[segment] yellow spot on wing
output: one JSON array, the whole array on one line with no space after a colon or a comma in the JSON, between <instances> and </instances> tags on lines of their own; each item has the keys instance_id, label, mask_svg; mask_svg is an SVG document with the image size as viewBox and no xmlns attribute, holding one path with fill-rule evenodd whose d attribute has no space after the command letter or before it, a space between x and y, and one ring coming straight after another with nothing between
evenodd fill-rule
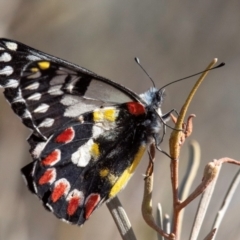
<instances>
[{"instance_id":1,"label":"yellow spot on wing","mask_svg":"<svg viewBox=\"0 0 240 240\"><path fill-rule=\"evenodd\" d=\"M108 177L107 175L108 180L111 185L114 185L118 178L117 176L111 173L109 173Z\"/></svg>"},{"instance_id":2,"label":"yellow spot on wing","mask_svg":"<svg viewBox=\"0 0 240 240\"><path fill-rule=\"evenodd\" d=\"M112 188L109 194L109 198L111 198L115 196L126 184L134 172L142 157L145 151L146 147L145 145L141 145L139 149L134 158L132 165L129 166L118 179Z\"/></svg>"},{"instance_id":3,"label":"yellow spot on wing","mask_svg":"<svg viewBox=\"0 0 240 240\"><path fill-rule=\"evenodd\" d=\"M114 122L116 118L116 112L115 108L107 108L103 109L95 110L93 113L93 118L94 122L103 122L105 121Z\"/></svg>"},{"instance_id":4,"label":"yellow spot on wing","mask_svg":"<svg viewBox=\"0 0 240 240\"><path fill-rule=\"evenodd\" d=\"M35 67L30 69L32 70L30 71L34 72L34 73L39 71L39 69Z\"/></svg>"},{"instance_id":5,"label":"yellow spot on wing","mask_svg":"<svg viewBox=\"0 0 240 240\"><path fill-rule=\"evenodd\" d=\"M110 109L108 109L104 110L104 114L103 112L104 116L104 120L105 119L109 121L114 122L116 118L115 112L116 114L116 112L114 108Z\"/></svg>"},{"instance_id":6,"label":"yellow spot on wing","mask_svg":"<svg viewBox=\"0 0 240 240\"><path fill-rule=\"evenodd\" d=\"M50 62L46 61L41 61L43 62L38 62L39 67L41 70L45 70L49 68L50 66Z\"/></svg>"},{"instance_id":7,"label":"yellow spot on wing","mask_svg":"<svg viewBox=\"0 0 240 240\"><path fill-rule=\"evenodd\" d=\"M92 154L94 158L96 158L100 155L99 146L97 143L93 143L91 147L91 151L90 149L91 153L91 156Z\"/></svg>"},{"instance_id":8,"label":"yellow spot on wing","mask_svg":"<svg viewBox=\"0 0 240 240\"><path fill-rule=\"evenodd\" d=\"M104 168L100 170L99 174L101 178L107 178L107 179L112 186L114 185L118 178L117 176L110 172L110 169L106 168Z\"/></svg>"},{"instance_id":9,"label":"yellow spot on wing","mask_svg":"<svg viewBox=\"0 0 240 240\"><path fill-rule=\"evenodd\" d=\"M103 168L105 169L101 169L99 173L101 177L106 177L109 173L109 169L107 168Z\"/></svg>"},{"instance_id":10,"label":"yellow spot on wing","mask_svg":"<svg viewBox=\"0 0 240 240\"><path fill-rule=\"evenodd\" d=\"M98 122L102 120L102 112L99 110L95 110L93 113L93 120L94 122Z\"/></svg>"}]
</instances>

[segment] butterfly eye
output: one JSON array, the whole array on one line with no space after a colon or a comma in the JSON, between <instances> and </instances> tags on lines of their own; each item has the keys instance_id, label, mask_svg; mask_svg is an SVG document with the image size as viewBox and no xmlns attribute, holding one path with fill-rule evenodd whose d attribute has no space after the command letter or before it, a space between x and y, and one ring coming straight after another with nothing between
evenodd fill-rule
<instances>
[{"instance_id":1,"label":"butterfly eye","mask_svg":"<svg viewBox=\"0 0 240 240\"><path fill-rule=\"evenodd\" d=\"M161 105L165 96L165 89L162 89L158 91L158 99L159 105Z\"/></svg>"},{"instance_id":2,"label":"butterfly eye","mask_svg":"<svg viewBox=\"0 0 240 240\"><path fill-rule=\"evenodd\" d=\"M164 95L162 90L157 90L157 91L153 93L151 104L151 105L154 109L158 109L162 104L163 101L163 97Z\"/></svg>"}]
</instances>

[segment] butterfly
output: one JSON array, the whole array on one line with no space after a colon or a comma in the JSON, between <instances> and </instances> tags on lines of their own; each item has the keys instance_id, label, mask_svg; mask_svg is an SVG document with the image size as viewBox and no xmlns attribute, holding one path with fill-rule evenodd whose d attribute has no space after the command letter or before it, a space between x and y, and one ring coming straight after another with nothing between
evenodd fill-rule
<instances>
[{"instance_id":1,"label":"butterfly","mask_svg":"<svg viewBox=\"0 0 240 240\"><path fill-rule=\"evenodd\" d=\"M38 196L42 201L44 206L59 218L73 224L81 225L89 218L93 211L103 203L116 195L127 183L149 145L153 143L158 148L162 140L160 132L168 118L170 113L162 114L161 109L165 89L158 89L152 87L144 93L139 95L119 84L107 79L79 66L37 50L18 42L7 39L0 39L0 86L5 88L4 93L5 97L10 104L13 110L21 119L24 125L33 131L27 140L30 146L30 151L33 161L21 169L30 191Z\"/></svg>"}]
</instances>

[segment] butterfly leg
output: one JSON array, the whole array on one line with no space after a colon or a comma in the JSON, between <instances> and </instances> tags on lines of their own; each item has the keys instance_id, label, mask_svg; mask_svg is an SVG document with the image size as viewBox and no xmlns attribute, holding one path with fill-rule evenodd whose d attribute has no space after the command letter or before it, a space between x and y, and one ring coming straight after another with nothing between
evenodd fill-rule
<instances>
[{"instance_id":1,"label":"butterfly leg","mask_svg":"<svg viewBox=\"0 0 240 240\"><path fill-rule=\"evenodd\" d=\"M172 110L166 113L162 116L159 116L161 121L162 121L163 125L163 133L161 139L157 141L156 140L157 138L155 137L155 142L157 142L157 145L160 145L161 144L166 133L166 127L168 127L173 130L179 130L177 129L176 129L165 123L170 119L170 116L173 111L174 112L178 115L179 115L177 111L174 109L172 109ZM180 132L183 129L179 129Z\"/></svg>"},{"instance_id":2,"label":"butterfly leg","mask_svg":"<svg viewBox=\"0 0 240 240\"><path fill-rule=\"evenodd\" d=\"M167 120L170 116L170 114L174 112L178 117L179 115L179 114L177 110L175 109L173 109L163 115L162 117L163 119L167 118Z\"/></svg>"},{"instance_id":3,"label":"butterfly leg","mask_svg":"<svg viewBox=\"0 0 240 240\"><path fill-rule=\"evenodd\" d=\"M160 140L157 140L156 136L154 137L156 145L155 145L157 150L164 154L168 157L171 158L171 156L165 151L160 148L160 144L161 144L166 133L166 127L168 127L173 130L182 131L182 129L178 129L174 128L167 124L165 123L169 120L170 116L173 112L178 116L179 116L179 114L176 109L173 109L161 116L160 117L160 118L163 123L163 132L162 136Z\"/></svg>"},{"instance_id":4,"label":"butterfly leg","mask_svg":"<svg viewBox=\"0 0 240 240\"><path fill-rule=\"evenodd\" d=\"M156 149L171 159L171 157L167 152L163 150L158 146L156 144Z\"/></svg>"},{"instance_id":5,"label":"butterfly leg","mask_svg":"<svg viewBox=\"0 0 240 240\"><path fill-rule=\"evenodd\" d=\"M170 129L178 131L182 131L182 129L178 129L174 128L167 124L166 123L168 120L169 122L170 116L173 112L176 113L177 116L179 116L179 113L175 110L177 109L173 109L171 110L160 117L160 118L162 121L165 127L166 126L170 128Z\"/></svg>"}]
</instances>

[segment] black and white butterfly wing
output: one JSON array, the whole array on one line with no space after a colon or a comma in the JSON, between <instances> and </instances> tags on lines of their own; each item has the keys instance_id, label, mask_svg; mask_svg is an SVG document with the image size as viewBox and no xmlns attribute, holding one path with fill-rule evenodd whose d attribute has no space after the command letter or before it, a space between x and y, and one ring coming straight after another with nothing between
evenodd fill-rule
<instances>
[{"instance_id":1,"label":"black and white butterfly wing","mask_svg":"<svg viewBox=\"0 0 240 240\"><path fill-rule=\"evenodd\" d=\"M46 140L58 127L84 112L93 110L97 107L117 103L121 103L131 101L140 101L139 96L128 89L116 83L95 74L83 68L29 47L21 43L6 39L0 39L0 86L5 88L4 93L6 98L10 103L14 111L22 120L25 125L33 130L33 134Z\"/></svg>"}]
</instances>

